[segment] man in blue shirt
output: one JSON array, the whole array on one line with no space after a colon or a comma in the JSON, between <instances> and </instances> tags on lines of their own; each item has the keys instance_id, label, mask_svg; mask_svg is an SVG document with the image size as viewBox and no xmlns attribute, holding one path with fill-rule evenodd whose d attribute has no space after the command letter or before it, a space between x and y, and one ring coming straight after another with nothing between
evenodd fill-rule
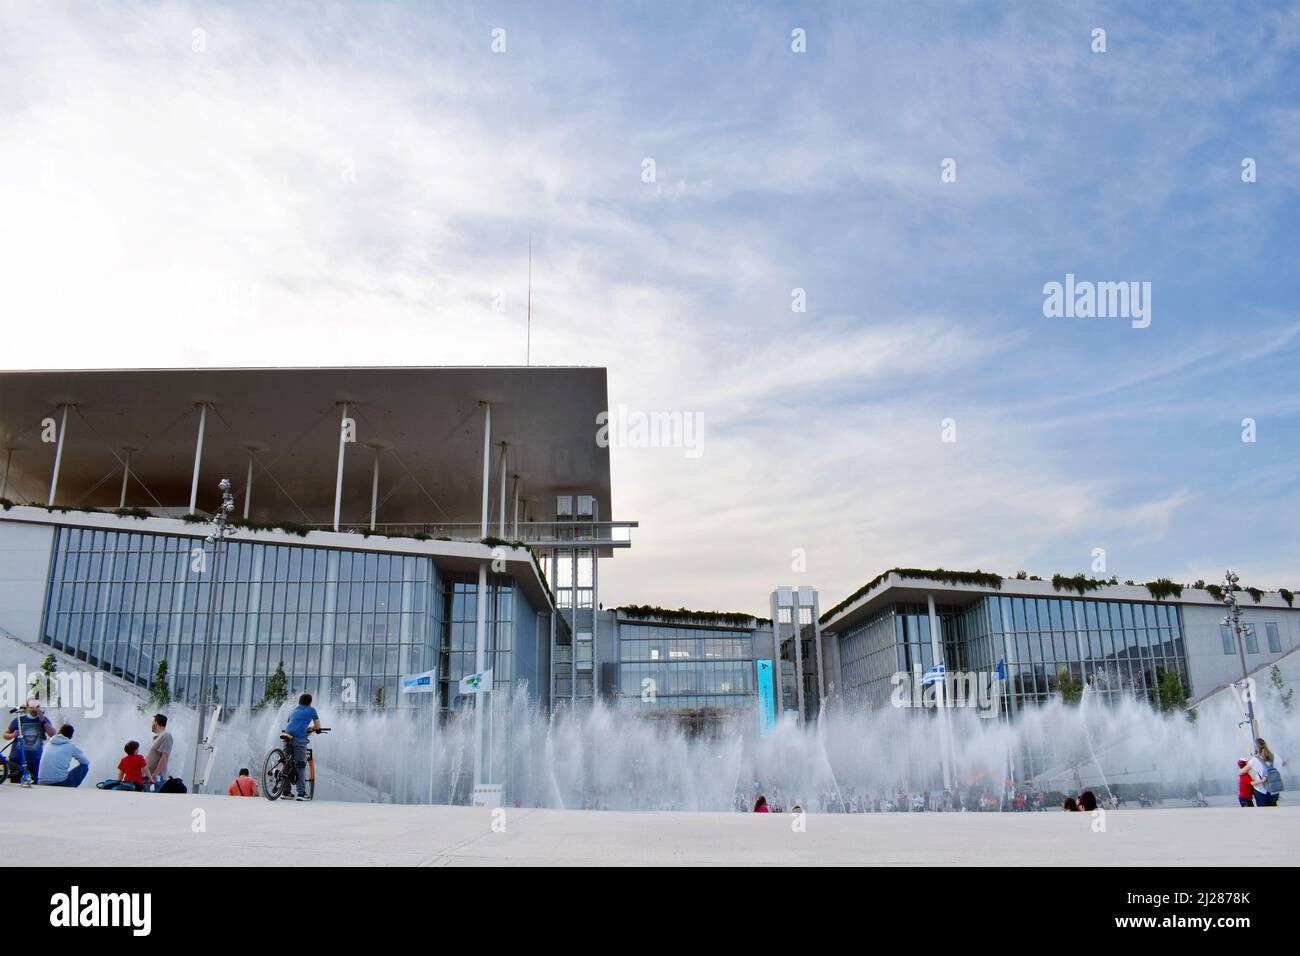
<instances>
[{"instance_id":1,"label":"man in blue shirt","mask_svg":"<svg viewBox=\"0 0 1300 956\"><path fill-rule=\"evenodd\" d=\"M55 736L56 732L51 722L42 710L37 699L27 700L26 713L21 713L11 721L3 734L3 740L9 741L22 736L10 749L8 757L12 779L17 780L22 777L24 766L29 781L36 782L44 744L47 738Z\"/></svg>"},{"instance_id":2,"label":"man in blue shirt","mask_svg":"<svg viewBox=\"0 0 1300 956\"><path fill-rule=\"evenodd\" d=\"M305 693L300 696L298 706L291 712L284 732L292 737L292 746L297 774L297 800L307 800L307 763L308 733L320 730L320 720L318 712L312 707L312 695Z\"/></svg>"}]
</instances>

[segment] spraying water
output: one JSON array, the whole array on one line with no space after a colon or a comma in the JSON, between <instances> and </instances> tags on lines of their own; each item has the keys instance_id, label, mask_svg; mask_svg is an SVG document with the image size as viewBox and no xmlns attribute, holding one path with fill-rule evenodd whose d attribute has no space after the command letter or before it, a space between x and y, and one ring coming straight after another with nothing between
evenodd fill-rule
<instances>
[{"instance_id":1,"label":"spraying water","mask_svg":"<svg viewBox=\"0 0 1300 956\"><path fill-rule=\"evenodd\" d=\"M716 811L749 809L760 792L775 807L840 812L894 799L898 793L941 789L939 713L907 709L864 712L835 699L823 707L816 723L801 726L788 714L765 736L741 719L717 736L691 736L672 721L646 718L634 702L542 713L524 692L498 693L489 710L492 733L484 778L504 785L510 805L562 808ZM1078 707L1055 702L1022 711L1014 722L982 718L973 710L952 709L955 782L961 788L981 787L995 803L1003 799L1009 774L1017 786L1068 789L1081 785L1109 793L1113 783L1158 783L1180 787L1203 779L1224 793L1235 785L1235 759L1244 755L1236 724L1242 719L1229 695L1218 695L1192 722L1182 713L1163 715L1135 699L1105 704L1087 691ZM467 804L472 783L473 722L467 710L434 723L427 700L419 706L379 712L320 707L323 723L334 729L328 737L314 740L318 800ZM242 766L257 777L292 704L254 714L239 713L219 724L210 792L222 792ZM96 720L79 723L76 740L92 759L91 781L113 777L127 739L149 746L149 714L137 705L117 704ZM1278 701L1256 704L1265 735L1280 755L1294 754L1300 735L1297 716ZM176 743L171 772L184 776L188 772L195 727L193 713L174 706L169 713Z\"/></svg>"}]
</instances>

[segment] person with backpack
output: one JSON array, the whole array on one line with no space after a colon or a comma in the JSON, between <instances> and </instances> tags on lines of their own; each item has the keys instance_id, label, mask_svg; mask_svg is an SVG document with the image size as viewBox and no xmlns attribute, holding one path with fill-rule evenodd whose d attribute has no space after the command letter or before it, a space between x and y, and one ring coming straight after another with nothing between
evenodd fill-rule
<instances>
[{"instance_id":1,"label":"person with backpack","mask_svg":"<svg viewBox=\"0 0 1300 956\"><path fill-rule=\"evenodd\" d=\"M39 700L33 698L26 702L26 711L19 713L9 724L2 737L6 741L18 739L10 751L9 763L11 779L17 781L21 779L25 770L28 781L37 782L39 766L46 740L54 737L57 733L52 723L41 708Z\"/></svg>"},{"instance_id":2,"label":"person with backpack","mask_svg":"<svg viewBox=\"0 0 1300 956\"><path fill-rule=\"evenodd\" d=\"M1254 791L1255 803L1257 807L1277 806L1278 800L1284 788L1282 777L1276 765L1280 763L1285 766L1285 761L1277 758L1262 737L1255 740L1256 753L1248 760L1247 766Z\"/></svg>"}]
</instances>

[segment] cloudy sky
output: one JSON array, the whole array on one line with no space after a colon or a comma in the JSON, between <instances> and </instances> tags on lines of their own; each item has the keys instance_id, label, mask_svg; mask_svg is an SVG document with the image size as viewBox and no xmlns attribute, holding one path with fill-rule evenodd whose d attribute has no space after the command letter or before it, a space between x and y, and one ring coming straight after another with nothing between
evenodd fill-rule
<instances>
[{"instance_id":1,"label":"cloudy sky","mask_svg":"<svg viewBox=\"0 0 1300 956\"><path fill-rule=\"evenodd\" d=\"M1120 579L1219 577L1229 563L1257 587L1300 585L1300 6L1280 3L877 3L598 3L70 4L0 1L0 298L6 367L132 367L240 364L522 364L524 356L525 251L534 247L533 363L608 366L611 405L702 416L702 450L615 448L615 517L641 520L634 547L605 564L602 600L760 612L776 584L814 584L827 607L888 566L1090 572L1095 547ZM1152 283L1149 328L1121 318L1045 318L1043 286L1071 274L1089 281Z\"/></svg>"}]
</instances>

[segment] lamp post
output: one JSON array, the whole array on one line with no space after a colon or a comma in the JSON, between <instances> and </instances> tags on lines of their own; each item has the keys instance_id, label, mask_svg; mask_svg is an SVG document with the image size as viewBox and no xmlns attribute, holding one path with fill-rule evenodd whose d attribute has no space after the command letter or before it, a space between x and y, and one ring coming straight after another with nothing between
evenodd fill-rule
<instances>
[{"instance_id":1,"label":"lamp post","mask_svg":"<svg viewBox=\"0 0 1300 956\"><path fill-rule=\"evenodd\" d=\"M1260 735L1253 705L1253 693L1250 688L1248 670L1245 656L1244 639L1245 628L1251 625L1243 625L1241 621L1241 611L1235 596L1236 587L1240 579L1230 568L1225 573L1223 602L1227 608L1227 614L1222 623L1232 628L1236 640L1243 676L1243 685L1246 707L1246 715L1251 727L1251 745L1252 751Z\"/></svg>"},{"instance_id":2,"label":"lamp post","mask_svg":"<svg viewBox=\"0 0 1300 956\"><path fill-rule=\"evenodd\" d=\"M209 649L213 638L214 622L217 611L217 595L225 549L225 539L234 533L235 529L229 522L235 506L230 480L223 478L219 483L222 501L212 521L214 530L205 538L205 543L213 544L212 575L210 582L208 609L205 627L198 707L198 726L191 779L194 793L199 793L203 781L199 780L199 757L203 747L205 734L207 701L207 682L209 674Z\"/></svg>"}]
</instances>

